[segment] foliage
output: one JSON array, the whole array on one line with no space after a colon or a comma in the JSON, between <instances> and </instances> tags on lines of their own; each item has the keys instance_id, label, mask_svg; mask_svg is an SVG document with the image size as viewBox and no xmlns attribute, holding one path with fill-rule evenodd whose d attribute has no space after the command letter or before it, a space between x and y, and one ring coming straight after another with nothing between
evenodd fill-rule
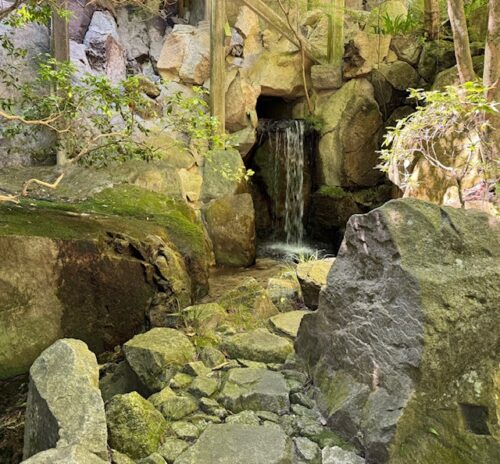
<instances>
[{"instance_id":1,"label":"foliage","mask_svg":"<svg viewBox=\"0 0 500 464\"><path fill-rule=\"evenodd\" d=\"M455 181L461 198L463 178L475 171L486 180L494 174L496 161L491 159L491 148L488 144L488 134L492 129L486 117L488 113L498 112L498 103L488 101L485 97L486 90L480 82L468 82L459 86L449 86L443 91L424 91L420 89L410 89L410 97L421 103L416 112L401 120L386 134L381 153L382 162L379 167L385 172L391 171L402 187L412 187L412 172L417 160L423 157L430 165Z\"/></svg>"},{"instance_id":2,"label":"foliage","mask_svg":"<svg viewBox=\"0 0 500 464\"><path fill-rule=\"evenodd\" d=\"M408 35L416 32L421 29L422 25L414 12L409 11L407 15L400 15L393 18L387 13L381 17L381 21L379 25L373 27L374 33L384 35Z\"/></svg>"},{"instance_id":3,"label":"foliage","mask_svg":"<svg viewBox=\"0 0 500 464\"><path fill-rule=\"evenodd\" d=\"M464 8L465 14L467 18L477 9L488 5L488 0L466 0L464 3Z\"/></svg>"}]
</instances>

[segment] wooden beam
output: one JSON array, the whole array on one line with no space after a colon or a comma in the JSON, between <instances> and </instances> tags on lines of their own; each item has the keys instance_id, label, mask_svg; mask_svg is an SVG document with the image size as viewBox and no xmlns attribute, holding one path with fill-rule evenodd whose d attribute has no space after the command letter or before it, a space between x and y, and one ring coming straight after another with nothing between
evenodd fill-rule
<instances>
[{"instance_id":1,"label":"wooden beam","mask_svg":"<svg viewBox=\"0 0 500 464\"><path fill-rule=\"evenodd\" d=\"M60 15L57 10L54 10L52 14L51 43L52 55L57 61L64 62L70 60L69 37L69 23L68 18ZM67 0L59 0L57 4L61 10L67 10Z\"/></svg>"},{"instance_id":2,"label":"wooden beam","mask_svg":"<svg viewBox=\"0 0 500 464\"><path fill-rule=\"evenodd\" d=\"M307 40L301 35L299 31L294 32L283 18L270 7L261 0L241 0L243 4L244 4L292 43L300 48L302 43L303 48L306 55L315 62L320 62L320 54L316 52ZM298 39L297 34L299 34L300 40Z\"/></svg>"},{"instance_id":3,"label":"wooden beam","mask_svg":"<svg viewBox=\"0 0 500 464\"><path fill-rule=\"evenodd\" d=\"M211 114L219 120L221 133L225 131L225 68L226 64L225 57L225 35L226 13L226 5L224 0L211 0L211 61L210 84L210 102Z\"/></svg>"}]
</instances>

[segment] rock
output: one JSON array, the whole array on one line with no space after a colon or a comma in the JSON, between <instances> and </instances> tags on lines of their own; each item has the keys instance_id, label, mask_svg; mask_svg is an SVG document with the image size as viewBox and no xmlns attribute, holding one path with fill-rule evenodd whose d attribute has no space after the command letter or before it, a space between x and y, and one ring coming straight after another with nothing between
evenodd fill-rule
<instances>
[{"instance_id":1,"label":"rock","mask_svg":"<svg viewBox=\"0 0 500 464\"><path fill-rule=\"evenodd\" d=\"M84 2L68 2L67 8L71 13L69 19L69 38L77 43L81 44L83 41L96 7L86 1Z\"/></svg>"},{"instance_id":2,"label":"rock","mask_svg":"<svg viewBox=\"0 0 500 464\"><path fill-rule=\"evenodd\" d=\"M239 73L230 83L226 92L226 109L225 114L226 128L231 132L236 132L244 129L251 124L250 114L255 111L257 104L257 100L260 93L260 87L253 85L241 77Z\"/></svg>"},{"instance_id":3,"label":"rock","mask_svg":"<svg viewBox=\"0 0 500 464\"><path fill-rule=\"evenodd\" d=\"M69 446L46 450L35 455L28 459L23 461L23 464L103 464L107 462L92 453L82 446L74 445L73 446Z\"/></svg>"},{"instance_id":4,"label":"rock","mask_svg":"<svg viewBox=\"0 0 500 464\"><path fill-rule=\"evenodd\" d=\"M84 39L84 43L87 48L87 57L93 69L107 75L111 82L116 83L126 78L126 56L119 37L116 23L111 13L107 11L97 11L93 13L92 19Z\"/></svg>"},{"instance_id":5,"label":"rock","mask_svg":"<svg viewBox=\"0 0 500 464\"><path fill-rule=\"evenodd\" d=\"M432 82L437 73L443 70L451 67L456 64L454 50L453 42L440 39L433 41L424 43L418 66L418 73L428 82Z\"/></svg>"},{"instance_id":6,"label":"rock","mask_svg":"<svg viewBox=\"0 0 500 464\"><path fill-rule=\"evenodd\" d=\"M292 464L292 455L290 443L286 436L282 431L259 426L254 426L238 424L222 424L220 425L210 425L195 444L176 460L174 464L218 464L234 462L249 464Z\"/></svg>"},{"instance_id":7,"label":"rock","mask_svg":"<svg viewBox=\"0 0 500 464\"><path fill-rule=\"evenodd\" d=\"M310 312L308 311L301 310L299 311L293 311L279 314L270 318L270 322L272 327L279 332L291 337L295 338L297 335L301 321L304 316Z\"/></svg>"},{"instance_id":8,"label":"rock","mask_svg":"<svg viewBox=\"0 0 500 464\"><path fill-rule=\"evenodd\" d=\"M318 306L320 290L326 284L328 275L335 261L334 257L326 259L306 262L297 264L297 275L301 286L305 304L312 309L316 309Z\"/></svg>"},{"instance_id":9,"label":"rock","mask_svg":"<svg viewBox=\"0 0 500 464\"><path fill-rule=\"evenodd\" d=\"M96 357L81 340L61 339L48 348L39 356L30 369L30 383L26 410L23 458L27 459L39 452L56 447L61 448L79 445L103 458L107 456L107 432L104 405L98 386L99 372Z\"/></svg>"},{"instance_id":10,"label":"rock","mask_svg":"<svg viewBox=\"0 0 500 464\"><path fill-rule=\"evenodd\" d=\"M118 394L122 394L129 393L133 391L137 391L141 393L146 393L145 389L138 377L126 361L124 361L111 366L99 380L99 386L104 402L106 402L114 396Z\"/></svg>"},{"instance_id":11,"label":"rock","mask_svg":"<svg viewBox=\"0 0 500 464\"><path fill-rule=\"evenodd\" d=\"M279 373L263 369L241 368L230 370L225 384L222 391L219 396L220 400L224 406L233 412L237 413L245 410L264 411L269 411L278 414L283 414L289 410L289 391L286 385L284 377Z\"/></svg>"},{"instance_id":12,"label":"rock","mask_svg":"<svg viewBox=\"0 0 500 464\"><path fill-rule=\"evenodd\" d=\"M181 318L183 322L191 327L199 333L211 333L221 325L225 320L227 316L226 310L217 303L208 303L204 304L194 305L186 308L181 311Z\"/></svg>"},{"instance_id":13,"label":"rock","mask_svg":"<svg viewBox=\"0 0 500 464\"><path fill-rule=\"evenodd\" d=\"M342 70L338 67L330 65L314 65L311 69L311 76L313 88L317 90L331 90L340 88L342 85Z\"/></svg>"},{"instance_id":14,"label":"rock","mask_svg":"<svg viewBox=\"0 0 500 464\"><path fill-rule=\"evenodd\" d=\"M106 404L106 415L109 433L109 443L111 447L123 453L136 460L146 457L157 451L162 437L167 429L167 423L161 414L156 410L152 404L143 398L136 391L128 394L115 396Z\"/></svg>"},{"instance_id":15,"label":"rock","mask_svg":"<svg viewBox=\"0 0 500 464\"><path fill-rule=\"evenodd\" d=\"M222 352L215 348L209 346L202 349L199 355L201 361L208 367L213 368L221 365L227 360Z\"/></svg>"},{"instance_id":16,"label":"rock","mask_svg":"<svg viewBox=\"0 0 500 464\"><path fill-rule=\"evenodd\" d=\"M352 78L365 75L378 67L388 55L391 37L374 33L368 28L363 31L358 31L355 36L351 39L346 47L346 52L344 56L344 65L343 72L345 78Z\"/></svg>"},{"instance_id":17,"label":"rock","mask_svg":"<svg viewBox=\"0 0 500 464\"><path fill-rule=\"evenodd\" d=\"M278 277L269 279L267 287L267 292L272 301L281 312L293 311L303 306L303 302L301 288L296 276L295 272L291 273L284 273Z\"/></svg>"},{"instance_id":18,"label":"rock","mask_svg":"<svg viewBox=\"0 0 500 464\"><path fill-rule=\"evenodd\" d=\"M251 314L258 319L266 319L278 313L278 310L269 297L266 291L254 278L250 277L243 281L233 289L225 293L217 302L226 309L230 313L243 314Z\"/></svg>"},{"instance_id":19,"label":"rock","mask_svg":"<svg viewBox=\"0 0 500 464\"><path fill-rule=\"evenodd\" d=\"M201 192L203 179L197 167L189 170L185 169L181 169L177 172L180 179L181 190L184 199L189 202L195 203L199 201L201 196Z\"/></svg>"},{"instance_id":20,"label":"rock","mask_svg":"<svg viewBox=\"0 0 500 464\"><path fill-rule=\"evenodd\" d=\"M389 18L393 21L399 19L404 21L407 17L408 13L408 10L404 3L404 2L396 0L389 0L372 9L366 23L365 29L371 31L378 27L384 22L384 18Z\"/></svg>"},{"instance_id":21,"label":"rock","mask_svg":"<svg viewBox=\"0 0 500 464\"><path fill-rule=\"evenodd\" d=\"M399 35L392 38L390 47L396 54L399 60L404 61L413 66L417 65L419 60L420 55L422 50L422 46L415 41L414 38L402 35Z\"/></svg>"},{"instance_id":22,"label":"rock","mask_svg":"<svg viewBox=\"0 0 500 464\"><path fill-rule=\"evenodd\" d=\"M295 346L322 395L319 401L330 425L344 438L361 437L357 443L369 462L411 462L417 464L440 462L494 462L500 450L499 438L490 432L486 411L495 411L498 406L492 380L498 373L499 351L492 348L499 342L491 329L499 324L499 260L500 246L497 221L484 213L441 207L416 200L406 199L392 201L368 214L352 218L349 222L343 244L322 295L318 312L303 318Z\"/></svg>"},{"instance_id":23,"label":"rock","mask_svg":"<svg viewBox=\"0 0 500 464\"><path fill-rule=\"evenodd\" d=\"M420 78L420 77L416 70L409 64L403 61L395 61L394 63L388 64L381 64L378 69L379 71L390 84L394 88L397 90L405 91L410 88L417 88Z\"/></svg>"},{"instance_id":24,"label":"rock","mask_svg":"<svg viewBox=\"0 0 500 464\"><path fill-rule=\"evenodd\" d=\"M115 450L111 450L111 463L114 464L135 464L135 461L130 458L126 455Z\"/></svg>"},{"instance_id":25,"label":"rock","mask_svg":"<svg viewBox=\"0 0 500 464\"><path fill-rule=\"evenodd\" d=\"M334 187L361 186L368 187L378 184L382 173L375 168L379 161L379 155L377 151L379 142L379 132L382 126L382 118L377 104L374 98L372 85L364 79L356 79L350 81L335 93L320 97L317 103L317 115L323 119L324 125L321 130L321 135L316 162L316 184Z\"/></svg>"},{"instance_id":26,"label":"rock","mask_svg":"<svg viewBox=\"0 0 500 464\"><path fill-rule=\"evenodd\" d=\"M250 152L257 142L257 132L253 125L231 134L234 139L236 145L239 153L245 161Z\"/></svg>"},{"instance_id":27,"label":"rock","mask_svg":"<svg viewBox=\"0 0 500 464\"><path fill-rule=\"evenodd\" d=\"M322 464L321 457L321 451L318 445L307 438L303 437L297 437L293 439L295 447L296 454L303 462L313 464Z\"/></svg>"},{"instance_id":28,"label":"rock","mask_svg":"<svg viewBox=\"0 0 500 464\"><path fill-rule=\"evenodd\" d=\"M147 457L140 460L139 460L137 464L166 464L166 462L162 455L158 453L153 453Z\"/></svg>"},{"instance_id":29,"label":"rock","mask_svg":"<svg viewBox=\"0 0 500 464\"><path fill-rule=\"evenodd\" d=\"M211 369L205 366L203 362L201 361L196 361L188 363L184 366L183 371L187 374L191 375L192 376L206 376L211 374Z\"/></svg>"},{"instance_id":30,"label":"rock","mask_svg":"<svg viewBox=\"0 0 500 464\"><path fill-rule=\"evenodd\" d=\"M488 28L488 6L485 4L481 5L471 10L467 16L467 26L469 37L471 43L476 42L484 43L486 39Z\"/></svg>"},{"instance_id":31,"label":"rock","mask_svg":"<svg viewBox=\"0 0 500 464\"><path fill-rule=\"evenodd\" d=\"M215 417L223 418L227 416L227 410L219 404L216 400L208 398L201 398L200 403L200 408L206 413L212 416L217 416Z\"/></svg>"},{"instance_id":32,"label":"rock","mask_svg":"<svg viewBox=\"0 0 500 464\"><path fill-rule=\"evenodd\" d=\"M193 377L187 374L181 372L181 373L174 374L176 375L169 381L169 386L174 389L185 389L192 383L193 379Z\"/></svg>"},{"instance_id":33,"label":"rock","mask_svg":"<svg viewBox=\"0 0 500 464\"><path fill-rule=\"evenodd\" d=\"M226 418L226 423L234 424L255 425L260 425L260 419L257 414L253 411L249 410L246 410L230 416Z\"/></svg>"},{"instance_id":34,"label":"rock","mask_svg":"<svg viewBox=\"0 0 500 464\"><path fill-rule=\"evenodd\" d=\"M244 185L242 178L245 168L238 150L230 149L232 150L218 150L210 152L206 157L203 169L203 182L201 198L203 202L207 203L212 200L231 195L242 193Z\"/></svg>"},{"instance_id":35,"label":"rock","mask_svg":"<svg viewBox=\"0 0 500 464\"><path fill-rule=\"evenodd\" d=\"M161 390L184 364L195 359L196 353L194 347L186 336L179 331L167 328L156 328L145 333L136 336L124 345L124 349L125 355L129 364L146 386L155 391Z\"/></svg>"},{"instance_id":36,"label":"rock","mask_svg":"<svg viewBox=\"0 0 500 464\"><path fill-rule=\"evenodd\" d=\"M216 392L218 387L218 383L217 379L208 377L196 377L188 389L189 393L190 393L196 397L200 398L205 397L210 397Z\"/></svg>"},{"instance_id":37,"label":"rock","mask_svg":"<svg viewBox=\"0 0 500 464\"><path fill-rule=\"evenodd\" d=\"M146 15L140 11L126 8L118 8L116 12L117 31L121 41L127 54L128 60L142 58L149 55L150 40L147 29Z\"/></svg>"},{"instance_id":38,"label":"rock","mask_svg":"<svg viewBox=\"0 0 500 464\"><path fill-rule=\"evenodd\" d=\"M92 74L93 72L87 57L86 52L86 46L71 40L70 43L70 59L71 63L75 66L76 70L75 72L76 78L80 79L86 74Z\"/></svg>"},{"instance_id":39,"label":"rock","mask_svg":"<svg viewBox=\"0 0 500 464\"><path fill-rule=\"evenodd\" d=\"M457 65L439 72L436 76L432 85L431 90L437 90L441 91L445 90L446 86L455 85L459 85L460 82L458 72ZM484 56L476 56L472 57L473 67L474 70L478 76L482 76L482 72L484 67Z\"/></svg>"},{"instance_id":40,"label":"rock","mask_svg":"<svg viewBox=\"0 0 500 464\"><path fill-rule=\"evenodd\" d=\"M200 434L200 430L193 424L189 422L182 421L178 421L170 424L171 429L179 439L190 441L196 440Z\"/></svg>"},{"instance_id":41,"label":"rock","mask_svg":"<svg viewBox=\"0 0 500 464\"><path fill-rule=\"evenodd\" d=\"M361 458L351 451L344 450L339 447L335 446L336 447L327 447L322 450L322 464L365 464L365 459Z\"/></svg>"},{"instance_id":42,"label":"rock","mask_svg":"<svg viewBox=\"0 0 500 464\"><path fill-rule=\"evenodd\" d=\"M198 406L196 400L187 394L177 395L170 387L166 387L158 393L154 394L148 399L156 409L158 409L167 420L178 420L198 410Z\"/></svg>"},{"instance_id":43,"label":"rock","mask_svg":"<svg viewBox=\"0 0 500 464\"><path fill-rule=\"evenodd\" d=\"M188 84L202 85L209 78L209 46L210 40L207 31L190 26L178 24L168 36L164 43L157 65L159 73L164 80L179 80Z\"/></svg>"},{"instance_id":44,"label":"rock","mask_svg":"<svg viewBox=\"0 0 500 464\"><path fill-rule=\"evenodd\" d=\"M166 460L168 464L173 464L177 457L181 455L190 445L186 442L177 438L167 437L161 445L158 452Z\"/></svg>"},{"instance_id":45,"label":"rock","mask_svg":"<svg viewBox=\"0 0 500 464\"><path fill-rule=\"evenodd\" d=\"M253 331L234 335L227 338L223 343L223 347L230 357L235 358L240 358L267 363L282 363L293 350L292 344L286 339L271 333L265 329L257 329Z\"/></svg>"},{"instance_id":46,"label":"rock","mask_svg":"<svg viewBox=\"0 0 500 464\"><path fill-rule=\"evenodd\" d=\"M255 213L251 194L243 194L223 197L212 201L205 210L205 218L208 232L213 244L217 265L244 266L251 266L255 261L256 254L255 235Z\"/></svg>"}]
</instances>

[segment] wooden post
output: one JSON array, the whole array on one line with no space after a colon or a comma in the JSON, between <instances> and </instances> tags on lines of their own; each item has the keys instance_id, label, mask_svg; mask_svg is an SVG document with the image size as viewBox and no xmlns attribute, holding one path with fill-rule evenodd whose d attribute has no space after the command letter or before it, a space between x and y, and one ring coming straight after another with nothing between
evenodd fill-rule
<instances>
[{"instance_id":1,"label":"wooden post","mask_svg":"<svg viewBox=\"0 0 500 464\"><path fill-rule=\"evenodd\" d=\"M217 117L220 123L220 128L221 132L225 132L225 67L226 63L225 58L225 37L226 7L225 0L211 0L211 48L210 99L210 105L212 116Z\"/></svg>"},{"instance_id":2,"label":"wooden post","mask_svg":"<svg viewBox=\"0 0 500 464\"><path fill-rule=\"evenodd\" d=\"M330 21L328 39L328 60L329 64L340 67L342 67L344 51L344 22L345 0L331 0Z\"/></svg>"},{"instance_id":3,"label":"wooden post","mask_svg":"<svg viewBox=\"0 0 500 464\"><path fill-rule=\"evenodd\" d=\"M60 62L70 62L69 30L69 22L67 17L61 16L57 10L53 10L51 26L51 49L53 58ZM57 156L57 165L61 166L67 163L68 159L64 145L64 135L59 134L58 137L59 141L59 145L56 156ZM67 0L58 0L57 5L60 10L67 10L68 5ZM58 89L52 89L55 94Z\"/></svg>"}]
</instances>

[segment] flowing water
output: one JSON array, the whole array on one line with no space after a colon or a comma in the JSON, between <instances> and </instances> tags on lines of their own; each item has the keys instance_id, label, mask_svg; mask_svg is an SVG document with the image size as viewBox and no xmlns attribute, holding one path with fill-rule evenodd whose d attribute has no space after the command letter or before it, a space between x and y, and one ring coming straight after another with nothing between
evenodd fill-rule
<instances>
[{"instance_id":1,"label":"flowing water","mask_svg":"<svg viewBox=\"0 0 500 464\"><path fill-rule=\"evenodd\" d=\"M305 121L291 120L287 125L269 133L269 137L274 156L274 165L275 189L280 187L279 176L284 175L285 179L285 211L284 230L287 244L293 244L297 245L302 243L304 236L303 218L304 214L304 175L305 153L304 141L305 137ZM280 198L279 192L275 192L274 197L276 203L278 203ZM275 204L275 212L281 205Z\"/></svg>"}]
</instances>

